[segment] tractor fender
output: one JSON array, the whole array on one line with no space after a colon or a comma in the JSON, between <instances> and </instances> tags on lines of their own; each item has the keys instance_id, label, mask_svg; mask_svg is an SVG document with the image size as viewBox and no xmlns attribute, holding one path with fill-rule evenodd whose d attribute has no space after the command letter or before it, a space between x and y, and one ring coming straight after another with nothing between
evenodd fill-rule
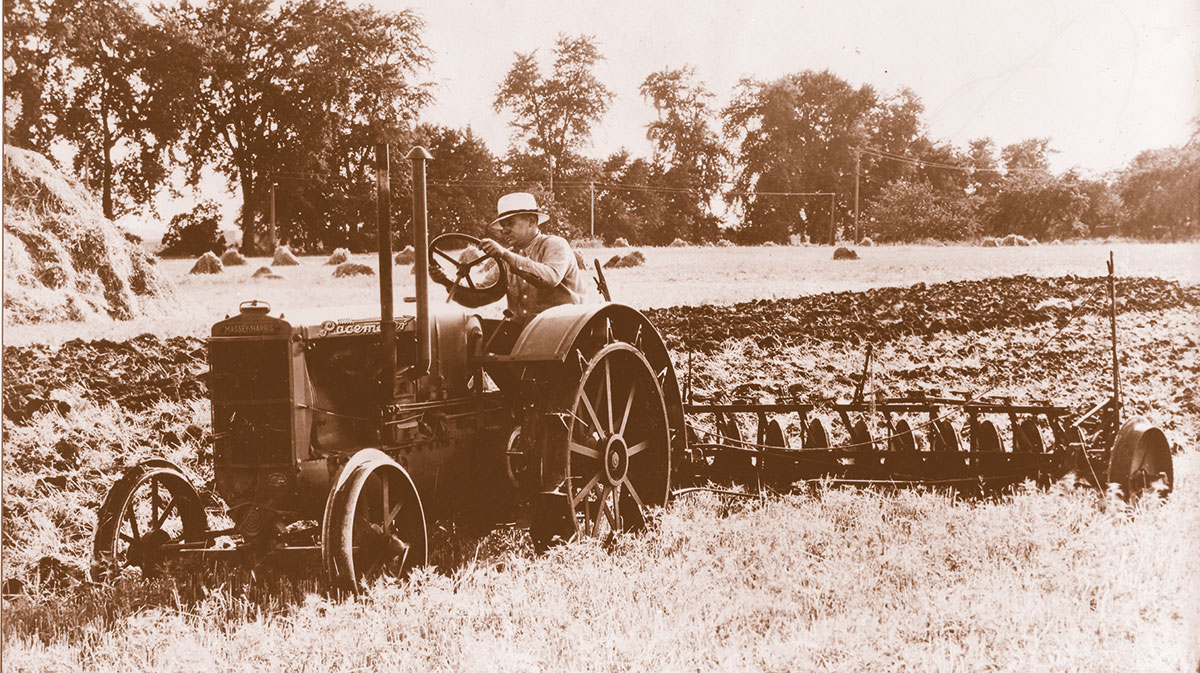
<instances>
[{"instance_id":1,"label":"tractor fender","mask_svg":"<svg viewBox=\"0 0 1200 673\"><path fill-rule=\"evenodd\" d=\"M687 447L686 427L681 392L670 354L660 334L647 317L632 307L615 303L561 305L545 310L533 319L522 331L512 349L510 361L520 364L534 365L541 363L563 364L575 352L579 342L591 338L586 332L595 328L611 329L615 337L635 345L651 366L665 401L671 436L671 464L676 467L682 464ZM548 469L545 473L555 475L555 469ZM573 381L561 381L571 387Z\"/></svg>"},{"instance_id":2,"label":"tractor fender","mask_svg":"<svg viewBox=\"0 0 1200 673\"><path fill-rule=\"evenodd\" d=\"M535 316L525 327L515 343L511 352L512 360L521 362L552 361L562 362L570 352L573 345L584 328L595 320L609 318L616 322L643 325L643 350L650 347L665 348L660 335L647 318L637 310L623 304L605 303L601 304L569 304L552 307Z\"/></svg>"}]
</instances>

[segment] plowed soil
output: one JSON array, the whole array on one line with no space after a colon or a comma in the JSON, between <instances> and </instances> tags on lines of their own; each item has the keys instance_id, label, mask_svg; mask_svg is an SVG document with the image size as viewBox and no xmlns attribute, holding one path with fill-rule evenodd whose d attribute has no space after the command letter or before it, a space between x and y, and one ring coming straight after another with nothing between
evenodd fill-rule
<instances>
[{"instance_id":1,"label":"plowed soil","mask_svg":"<svg viewBox=\"0 0 1200 673\"><path fill-rule=\"evenodd\" d=\"M647 314L673 349L713 352L732 339L748 338L767 350L817 342L854 345L866 342L883 343L908 336L945 333L959 334L1064 321L1071 316L1108 313L1107 280L1099 278L1016 276L1018 277L822 294L779 300L750 302L726 306L700 305L648 310ZM160 401L177 401L205 396L206 349L202 340L189 337L160 338L146 333L127 342L71 340L57 349L42 346L4 347L3 415L7 421L24 425L39 411L67 412L71 407L56 390L75 389L87 400L113 402L131 411L142 411ZM1181 308L1195 311L1200 307L1200 288L1153 278L1122 278L1117 281L1118 312L1151 312Z\"/></svg>"},{"instance_id":2,"label":"plowed soil","mask_svg":"<svg viewBox=\"0 0 1200 673\"><path fill-rule=\"evenodd\" d=\"M713 352L729 339L752 338L762 347L797 345L814 339L845 343L884 342L911 335L976 332L992 328L1017 327L1062 320L1072 315L1103 314L1108 312L1107 279L1074 277L1047 278L1024 276L925 285L921 283L906 288L890 287L857 292L824 293L780 300L756 301L726 306L709 305L669 307L646 312L672 348ZM1120 278L1116 284L1118 313L1200 307L1200 288L1155 278Z\"/></svg>"}]
</instances>

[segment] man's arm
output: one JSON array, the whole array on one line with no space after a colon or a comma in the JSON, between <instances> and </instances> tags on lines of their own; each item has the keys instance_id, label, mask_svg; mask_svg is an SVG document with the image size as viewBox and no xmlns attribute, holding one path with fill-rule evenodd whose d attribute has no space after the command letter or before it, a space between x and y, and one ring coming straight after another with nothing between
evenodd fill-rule
<instances>
[{"instance_id":1,"label":"man's arm","mask_svg":"<svg viewBox=\"0 0 1200 673\"><path fill-rule=\"evenodd\" d=\"M538 261L503 248L500 256L509 266L509 270L537 287L552 288L560 284L570 267L576 264L576 260L568 242L563 237L551 236L544 241L540 256L542 260Z\"/></svg>"}]
</instances>

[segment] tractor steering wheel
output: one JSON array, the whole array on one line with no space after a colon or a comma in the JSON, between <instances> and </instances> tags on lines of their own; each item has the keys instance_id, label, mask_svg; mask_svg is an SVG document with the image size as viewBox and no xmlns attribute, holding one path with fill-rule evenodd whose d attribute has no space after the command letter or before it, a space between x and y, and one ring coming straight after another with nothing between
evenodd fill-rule
<instances>
[{"instance_id":1,"label":"tractor steering wheel","mask_svg":"<svg viewBox=\"0 0 1200 673\"><path fill-rule=\"evenodd\" d=\"M450 283L447 301L453 300L467 308L476 308L498 300L504 296L507 283L507 273L504 265L482 251L480 240L470 235L459 233L445 233L434 238L429 244L428 259L432 276L437 268Z\"/></svg>"}]
</instances>

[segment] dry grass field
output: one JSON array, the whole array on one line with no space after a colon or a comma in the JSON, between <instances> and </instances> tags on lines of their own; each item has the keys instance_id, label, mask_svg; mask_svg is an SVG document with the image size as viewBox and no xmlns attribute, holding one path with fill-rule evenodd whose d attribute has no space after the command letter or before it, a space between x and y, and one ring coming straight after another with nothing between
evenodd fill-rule
<instances>
[{"instance_id":1,"label":"dry grass field","mask_svg":"<svg viewBox=\"0 0 1200 673\"><path fill-rule=\"evenodd\" d=\"M135 408L91 399L77 382L63 381L60 398L70 403L67 412L40 412L24 425L4 420L5 576L27 579L24 593L3 599L4 671L363 671L643 671L1200 671L1200 384L1200 314L1179 308L1120 315L1129 410L1151 416L1177 443L1175 493L1165 502L1146 498L1130 506L1117 497L1065 483L976 501L928 490L855 490L817 484L792 494L736 500L703 493L680 496L640 535L619 537L609 549L586 541L536 556L523 532L503 529L478 539L438 530L433 566L402 582L383 580L358 600L326 595L309 575L190 570L174 580L127 580L108 588L69 580L86 562L95 506L122 466L164 450L155 440L167 431L183 439L165 452L206 481L202 442L185 437L187 425L208 426L208 404L193 398ZM829 247L646 249L647 266L606 273L617 299L641 308L736 301L1017 274L1103 276L1110 247L1120 274L1200 283L1195 245L1085 244L1020 248L905 246L860 249L861 261L833 262ZM1060 330L1055 323L907 336L880 345L876 354L881 385L905 382L1046 397L1078 406L1105 394L1106 320L1091 314L1070 325L1033 359L1025 356ZM180 302L169 318L8 328L5 346L100 339L124 340L148 331L164 336L199 336L245 298L267 299L279 311L373 303L379 295L374 278L335 279L323 259L304 259L301 266L278 269L284 280L250 280L261 259L214 276L187 276L190 260L159 262ZM846 374L861 367L862 347L819 340L773 348L740 338L692 363L696 388L709 391L750 380L769 388L801 381L815 391L846 390ZM82 447L69 466L55 465L55 445L66 437ZM411 275L397 266L397 297L412 291ZM51 471L64 482L52 489L44 482ZM64 568L34 571L49 558ZM606 260L614 251L594 250L584 254ZM675 352L681 372L689 358Z\"/></svg>"}]
</instances>

